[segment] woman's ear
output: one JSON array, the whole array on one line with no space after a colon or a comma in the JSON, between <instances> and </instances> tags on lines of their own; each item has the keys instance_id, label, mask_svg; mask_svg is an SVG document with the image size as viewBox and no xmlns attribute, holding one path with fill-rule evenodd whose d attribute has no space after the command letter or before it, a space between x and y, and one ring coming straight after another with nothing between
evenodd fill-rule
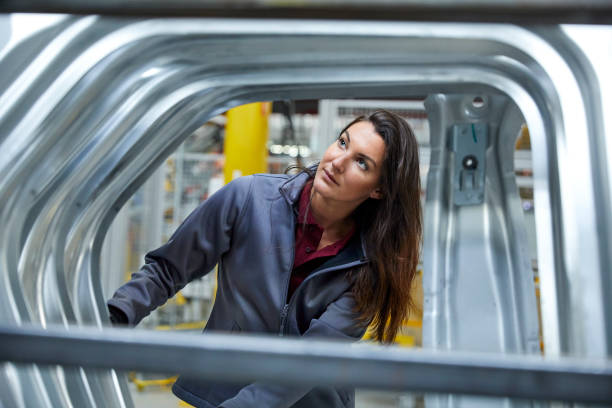
<instances>
[{"instance_id":1,"label":"woman's ear","mask_svg":"<svg viewBox=\"0 0 612 408\"><path fill-rule=\"evenodd\" d=\"M377 188L371 192L369 196L370 198L377 199L381 199L383 198L383 194L380 188Z\"/></svg>"}]
</instances>

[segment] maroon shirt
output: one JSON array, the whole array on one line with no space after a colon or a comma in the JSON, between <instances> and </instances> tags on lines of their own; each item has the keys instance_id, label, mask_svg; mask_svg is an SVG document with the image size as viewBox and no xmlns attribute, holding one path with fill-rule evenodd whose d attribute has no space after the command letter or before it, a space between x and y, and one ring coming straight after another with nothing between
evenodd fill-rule
<instances>
[{"instance_id":1,"label":"maroon shirt","mask_svg":"<svg viewBox=\"0 0 612 408\"><path fill-rule=\"evenodd\" d=\"M298 221L296 227L296 233L295 240L296 244L294 262L293 268L291 276L287 300L289 300L296 289L309 274L329 258L338 254L354 234L355 228L352 229L344 238L317 251L324 229L319 226L313 216L311 211L307 211L310 199L310 195L312 186L312 179L306 183L301 193L298 205Z\"/></svg>"}]
</instances>

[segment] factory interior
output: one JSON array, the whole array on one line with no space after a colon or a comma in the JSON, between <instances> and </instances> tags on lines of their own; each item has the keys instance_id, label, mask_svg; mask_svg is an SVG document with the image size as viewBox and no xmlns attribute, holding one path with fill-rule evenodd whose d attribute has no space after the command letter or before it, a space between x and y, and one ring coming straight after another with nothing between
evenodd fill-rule
<instances>
[{"instance_id":1,"label":"factory interior","mask_svg":"<svg viewBox=\"0 0 612 408\"><path fill-rule=\"evenodd\" d=\"M324 407L385 408L585 407L612 406L612 76L612 3L586 0L583 5L549 0L495 2L490 0L435 2L391 1L380 5L361 1L280 2L162 1L76 1L6 2L0 9L0 211L4 227L0 241L0 408ZM332 278L306 301L316 276L308 276L277 303L260 267L287 256L274 240L286 221L276 213L276 195L257 191L257 174L270 180L295 180L313 168L308 215L323 178L329 187L341 186L324 168L329 152L341 146L355 119L371 124L381 110L408 124L415 142L418 206L422 230L406 299L411 299L390 342L381 341L380 330L395 318L368 321L360 334L307 336L355 294L354 281L309 316L309 309L337 283ZM330 261L340 259L360 233L362 252L350 269L378 262L357 223ZM270 228L270 241L245 245L236 262L232 251L257 229ZM189 249L205 268L182 277L184 255ZM294 198L291 236L300 237L302 206ZM299 239L290 249L287 286L295 273ZM336 177L345 177L338 158L329 165ZM247 227L241 224L252 208L260 210ZM310 275L333 275L316 265ZM214 384L198 395L198 382ZM158 260L179 249L176 260ZM407 261L397 252L398 265ZM240 282L248 272L256 277Z\"/></svg>"}]
</instances>

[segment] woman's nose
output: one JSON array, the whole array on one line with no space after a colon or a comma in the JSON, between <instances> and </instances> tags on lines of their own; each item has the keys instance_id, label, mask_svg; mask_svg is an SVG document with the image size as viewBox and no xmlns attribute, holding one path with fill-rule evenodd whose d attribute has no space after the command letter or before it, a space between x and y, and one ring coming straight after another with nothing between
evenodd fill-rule
<instances>
[{"instance_id":1,"label":"woman's nose","mask_svg":"<svg viewBox=\"0 0 612 408\"><path fill-rule=\"evenodd\" d=\"M344 171L345 162L346 158L346 155L342 154L332 160L332 165L335 171L339 172L340 173Z\"/></svg>"}]
</instances>

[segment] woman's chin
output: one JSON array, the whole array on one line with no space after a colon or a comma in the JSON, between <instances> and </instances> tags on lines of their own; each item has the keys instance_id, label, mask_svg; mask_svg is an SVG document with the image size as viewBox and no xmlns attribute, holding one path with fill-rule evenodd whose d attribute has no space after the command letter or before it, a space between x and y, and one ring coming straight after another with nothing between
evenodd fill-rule
<instances>
[{"instance_id":1,"label":"woman's chin","mask_svg":"<svg viewBox=\"0 0 612 408\"><path fill-rule=\"evenodd\" d=\"M317 173L313 181L313 187L312 187L314 191L325 196L326 194L330 192L330 186L322 178L321 174Z\"/></svg>"}]
</instances>

